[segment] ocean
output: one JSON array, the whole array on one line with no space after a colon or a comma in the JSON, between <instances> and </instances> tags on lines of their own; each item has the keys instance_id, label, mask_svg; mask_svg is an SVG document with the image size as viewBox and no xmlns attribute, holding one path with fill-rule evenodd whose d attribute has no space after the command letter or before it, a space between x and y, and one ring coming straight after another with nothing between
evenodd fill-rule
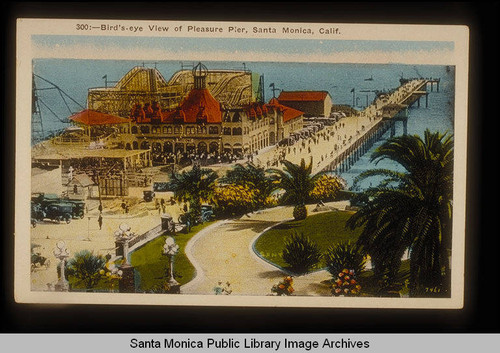
<instances>
[{"instance_id":1,"label":"ocean","mask_svg":"<svg viewBox=\"0 0 500 353\"><path fill-rule=\"evenodd\" d=\"M353 87L355 91L354 104L357 109L362 109L374 99L376 90L388 90L398 87L400 78L422 77L427 78L440 78L439 92L428 89L428 108L425 107L425 98L421 99L420 108L415 104L409 111L408 134L423 136L425 130L453 133L454 121L455 74L454 67L431 65L371 64L290 63L274 62L204 62L208 69L246 69L264 76L265 100L272 99L271 83L280 90L321 90L329 92L334 104L353 105ZM105 87L105 75L110 86L135 66L156 67L167 81L176 72L181 69L181 61L159 61L155 63L137 61L54 59L34 59L33 64L33 72L47 81L37 78L35 82L38 92L44 133L47 136L67 126L63 121L74 112L85 108L88 88ZM341 174L349 186L352 186L354 178L364 171L375 167L399 170L399 166L385 160L375 165L368 160L373 150L389 137L389 130L373 147L352 166L350 170ZM368 187L377 180L368 180L359 185L360 189ZM396 123L396 135L402 134L402 123ZM56 85L60 90L52 89Z\"/></svg>"}]
</instances>

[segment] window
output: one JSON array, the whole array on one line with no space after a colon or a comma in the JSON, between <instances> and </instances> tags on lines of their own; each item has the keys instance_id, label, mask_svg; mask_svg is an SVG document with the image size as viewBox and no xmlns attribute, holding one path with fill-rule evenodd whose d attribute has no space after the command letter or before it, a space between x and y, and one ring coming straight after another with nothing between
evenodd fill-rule
<instances>
[{"instance_id":1,"label":"window","mask_svg":"<svg viewBox=\"0 0 500 353\"><path fill-rule=\"evenodd\" d=\"M219 132L219 130L217 126L210 126L209 129L209 134L218 134Z\"/></svg>"}]
</instances>

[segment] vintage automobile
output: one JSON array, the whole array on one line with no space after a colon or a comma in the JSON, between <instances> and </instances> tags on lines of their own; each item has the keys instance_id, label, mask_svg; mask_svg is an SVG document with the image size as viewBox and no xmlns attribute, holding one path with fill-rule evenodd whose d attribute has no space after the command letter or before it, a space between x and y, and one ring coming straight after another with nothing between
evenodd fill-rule
<instances>
[{"instance_id":1,"label":"vintage automobile","mask_svg":"<svg viewBox=\"0 0 500 353\"><path fill-rule=\"evenodd\" d=\"M76 219L78 218L83 219L85 214L85 202L80 200L64 200L64 199L60 201L62 201L73 205L72 218Z\"/></svg>"},{"instance_id":2,"label":"vintage automobile","mask_svg":"<svg viewBox=\"0 0 500 353\"><path fill-rule=\"evenodd\" d=\"M74 206L70 203L54 203L49 205L45 209L44 214L44 218L49 219L53 221L60 222L64 221L69 224L73 216L73 210Z\"/></svg>"},{"instance_id":3,"label":"vintage automobile","mask_svg":"<svg viewBox=\"0 0 500 353\"><path fill-rule=\"evenodd\" d=\"M205 204L201 206L201 212L199 216L195 216L192 211L187 212L180 215L178 219L178 222L187 226L189 232L191 226L213 220L215 217L213 210L213 206Z\"/></svg>"},{"instance_id":4,"label":"vintage automobile","mask_svg":"<svg viewBox=\"0 0 500 353\"><path fill-rule=\"evenodd\" d=\"M50 265L50 260L43 256L38 252L33 252L31 255L31 272L32 272L37 268L48 268Z\"/></svg>"},{"instance_id":5,"label":"vintage automobile","mask_svg":"<svg viewBox=\"0 0 500 353\"><path fill-rule=\"evenodd\" d=\"M201 221L203 222L207 222L213 220L215 217L213 209L213 206L204 204L204 205L201 206Z\"/></svg>"}]
</instances>

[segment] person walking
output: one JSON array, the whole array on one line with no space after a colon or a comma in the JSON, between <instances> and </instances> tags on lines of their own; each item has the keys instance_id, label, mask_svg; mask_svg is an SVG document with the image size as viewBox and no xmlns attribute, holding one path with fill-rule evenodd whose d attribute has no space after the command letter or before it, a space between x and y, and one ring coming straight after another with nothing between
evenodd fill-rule
<instances>
[{"instance_id":1,"label":"person walking","mask_svg":"<svg viewBox=\"0 0 500 353\"><path fill-rule=\"evenodd\" d=\"M102 214L99 214L98 221L100 231L101 229L102 231L102 227L103 221Z\"/></svg>"}]
</instances>

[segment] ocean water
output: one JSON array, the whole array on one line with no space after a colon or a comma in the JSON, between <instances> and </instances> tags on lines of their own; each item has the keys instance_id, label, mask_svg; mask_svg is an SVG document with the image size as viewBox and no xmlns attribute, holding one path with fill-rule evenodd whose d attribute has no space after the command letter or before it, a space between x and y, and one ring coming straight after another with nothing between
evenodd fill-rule
<instances>
[{"instance_id":1,"label":"ocean water","mask_svg":"<svg viewBox=\"0 0 500 353\"><path fill-rule=\"evenodd\" d=\"M425 107L425 98L421 99L420 108L416 104L409 110L408 133L422 136L425 130L453 133L455 82L454 67L429 65L373 64L280 63L262 62L212 62L208 61L203 63L210 69L246 69L264 75L265 99L269 100L273 96L270 86L271 82L279 90L324 90L329 92L335 104L355 105L356 109L361 109L375 99L374 90L388 90L398 87L400 77L432 77L441 79L439 91L430 92L429 86L428 108ZM35 59L33 63L33 72L49 82L35 77L35 85L43 90L38 91L44 132L48 135L67 126L63 121L73 113L85 108L88 88L104 87L106 74L109 87L135 66L156 67L168 81L175 72L181 69L181 61L159 61L155 63L135 61L55 59ZM371 152L389 137L390 130L379 141L346 172L341 175L351 187L355 177L364 171L375 167L397 170L401 168L389 161L382 161L376 166L368 160ZM367 180L359 186L364 189L377 180ZM396 126L396 135L402 134L402 123L398 122ZM354 102L351 90L355 88ZM61 90L52 89L54 84Z\"/></svg>"}]
</instances>

